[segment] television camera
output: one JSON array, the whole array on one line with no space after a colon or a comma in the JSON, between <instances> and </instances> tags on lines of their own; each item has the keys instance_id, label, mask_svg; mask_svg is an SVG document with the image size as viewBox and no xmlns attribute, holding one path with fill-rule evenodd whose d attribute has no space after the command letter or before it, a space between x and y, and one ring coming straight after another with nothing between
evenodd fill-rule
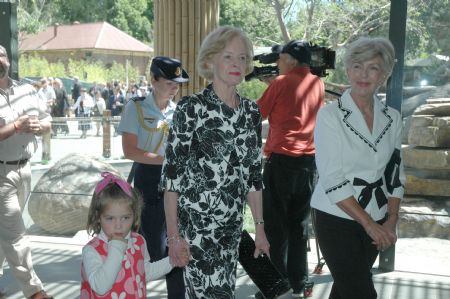
<instances>
[{"instance_id":1,"label":"television camera","mask_svg":"<svg viewBox=\"0 0 450 299\"><path fill-rule=\"evenodd\" d=\"M306 42L303 44L308 48L311 53L310 69L312 73L320 77L324 77L328 75L326 70L335 68L335 52L329 48L323 47ZM265 53L254 56L253 60L258 61L262 64L267 64L267 66L259 67L255 66L253 72L245 76L245 81L249 81L255 78L261 79L262 77L275 76L279 74L278 66L270 65L277 61L284 46L278 45L274 45L271 49L271 53Z\"/></svg>"}]
</instances>

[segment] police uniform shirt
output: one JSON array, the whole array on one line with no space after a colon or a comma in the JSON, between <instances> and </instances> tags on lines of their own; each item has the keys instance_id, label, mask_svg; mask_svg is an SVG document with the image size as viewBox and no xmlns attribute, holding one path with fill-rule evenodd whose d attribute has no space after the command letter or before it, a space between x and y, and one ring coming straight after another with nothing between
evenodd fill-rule
<instances>
[{"instance_id":1,"label":"police uniform shirt","mask_svg":"<svg viewBox=\"0 0 450 299\"><path fill-rule=\"evenodd\" d=\"M172 122L173 116L176 106L176 104L172 101L169 102L164 112L163 113L155 103L153 95L151 92L143 101L142 98L134 98L128 102L122 115L118 130L119 134L126 133L130 133L137 136L137 147L142 150L160 155L164 155L169 128Z\"/></svg>"},{"instance_id":2,"label":"police uniform shirt","mask_svg":"<svg viewBox=\"0 0 450 299\"><path fill-rule=\"evenodd\" d=\"M30 114L37 115L40 120L47 118L51 120L50 116L46 111L46 107L45 103L38 94L34 87L28 84L22 84L13 80L12 85L9 89L5 90L0 89L0 125L3 126L12 122L23 115ZM30 158L37 148L37 144L36 135L29 133L18 133L20 134L15 134L4 140L0 141L0 161L13 161Z\"/></svg>"}]
</instances>

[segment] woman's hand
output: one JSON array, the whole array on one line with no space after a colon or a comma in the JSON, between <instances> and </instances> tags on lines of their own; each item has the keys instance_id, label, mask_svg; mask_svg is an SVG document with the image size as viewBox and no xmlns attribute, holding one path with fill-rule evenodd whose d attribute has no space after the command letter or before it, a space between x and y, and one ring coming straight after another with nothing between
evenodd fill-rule
<instances>
[{"instance_id":1,"label":"woman's hand","mask_svg":"<svg viewBox=\"0 0 450 299\"><path fill-rule=\"evenodd\" d=\"M398 220L398 214L391 214L393 215L389 215L388 218L382 225L385 229L395 235L395 240L393 244L392 245L396 243L397 239L396 229Z\"/></svg>"},{"instance_id":2,"label":"woman's hand","mask_svg":"<svg viewBox=\"0 0 450 299\"><path fill-rule=\"evenodd\" d=\"M374 221L364 227L366 232L372 239L374 244L379 251L383 251L393 245L397 241L397 237L394 229L393 231L390 224L384 225L380 225Z\"/></svg>"},{"instance_id":3,"label":"woman's hand","mask_svg":"<svg viewBox=\"0 0 450 299\"><path fill-rule=\"evenodd\" d=\"M255 239L255 247L254 258L256 258L261 255L266 254L270 259L270 245L266 237L264 229L262 225L258 225L256 226Z\"/></svg>"},{"instance_id":4,"label":"woman's hand","mask_svg":"<svg viewBox=\"0 0 450 299\"><path fill-rule=\"evenodd\" d=\"M168 253L171 265L175 266L176 267L182 267L186 266L189 262L190 258L190 247L188 243L183 239L179 237L168 238L168 243L169 251Z\"/></svg>"}]
</instances>

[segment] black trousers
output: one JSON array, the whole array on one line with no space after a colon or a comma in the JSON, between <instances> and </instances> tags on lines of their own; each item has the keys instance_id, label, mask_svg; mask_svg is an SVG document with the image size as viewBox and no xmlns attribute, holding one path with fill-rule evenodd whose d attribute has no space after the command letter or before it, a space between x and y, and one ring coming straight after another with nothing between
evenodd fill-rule
<instances>
[{"instance_id":1,"label":"black trousers","mask_svg":"<svg viewBox=\"0 0 450 299\"><path fill-rule=\"evenodd\" d=\"M379 252L376 247L361 225L355 221L346 219L325 213L319 210L313 209L316 234L322 254L331 273L334 281L329 298L332 299L370 299L377 298L377 293L374 287L371 270ZM382 224L385 220L379 221Z\"/></svg>"},{"instance_id":2,"label":"black trousers","mask_svg":"<svg viewBox=\"0 0 450 299\"><path fill-rule=\"evenodd\" d=\"M161 176L162 165L150 165L137 163L134 178L134 187L141 192L144 200L144 208L142 212L141 227L141 233L144 237L146 241L151 261L155 261L168 256L168 251L166 241L167 234L166 227L163 195L158 188ZM178 299L185 298L185 291L183 273L182 268L174 268L170 273L166 275L166 282L168 295L168 299Z\"/></svg>"},{"instance_id":3,"label":"black trousers","mask_svg":"<svg viewBox=\"0 0 450 299\"><path fill-rule=\"evenodd\" d=\"M306 156L294 157L278 154L272 154L265 164L263 178L264 182L263 199L263 212L265 224L265 230L270 246L271 261L277 269L289 282L294 293L300 293L308 279L307 255L308 223L310 212L310 201L316 180L316 169L314 156Z\"/></svg>"}]
</instances>

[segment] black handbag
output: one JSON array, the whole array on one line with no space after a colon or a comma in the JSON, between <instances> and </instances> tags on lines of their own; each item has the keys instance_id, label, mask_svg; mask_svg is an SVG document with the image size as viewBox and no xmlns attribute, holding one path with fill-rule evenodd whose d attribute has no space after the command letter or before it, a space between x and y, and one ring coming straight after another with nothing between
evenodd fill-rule
<instances>
[{"instance_id":1,"label":"black handbag","mask_svg":"<svg viewBox=\"0 0 450 299\"><path fill-rule=\"evenodd\" d=\"M265 298L272 299L284 294L290 290L290 286L288 282L282 278L281 274L279 273L266 255L254 258L255 244L253 239L246 230L243 230L239 247L239 262Z\"/></svg>"}]
</instances>

